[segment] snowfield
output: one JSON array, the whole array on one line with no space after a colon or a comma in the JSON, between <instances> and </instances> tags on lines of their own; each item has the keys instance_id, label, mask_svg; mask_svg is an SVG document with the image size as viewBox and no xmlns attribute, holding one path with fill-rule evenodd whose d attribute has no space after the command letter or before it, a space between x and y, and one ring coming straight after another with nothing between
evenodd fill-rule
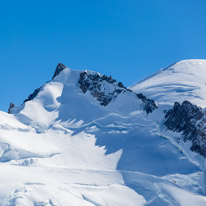
<instances>
[{"instance_id":1,"label":"snowfield","mask_svg":"<svg viewBox=\"0 0 206 206\"><path fill-rule=\"evenodd\" d=\"M165 130L163 123L165 110L171 108L175 101L189 100L194 103L205 108L206 92L206 60L186 60L177 63L159 72L130 88L137 93L143 93L146 97L154 99L160 106L149 115L143 109L141 100L132 92L122 92L106 106L100 105L96 98L88 91L83 93L78 83L81 72L65 68L52 80L43 85L37 95L33 99L13 108L11 115L0 111L0 206L117 206L162 206L166 205L177 206L206 206L206 200L205 159L197 153L189 151L189 143L176 141L181 134ZM103 82L102 91L106 94L111 94L118 83L110 84ZM97 72L88 72L88 73L96 76Z\"/></svg>"}]
</instances>

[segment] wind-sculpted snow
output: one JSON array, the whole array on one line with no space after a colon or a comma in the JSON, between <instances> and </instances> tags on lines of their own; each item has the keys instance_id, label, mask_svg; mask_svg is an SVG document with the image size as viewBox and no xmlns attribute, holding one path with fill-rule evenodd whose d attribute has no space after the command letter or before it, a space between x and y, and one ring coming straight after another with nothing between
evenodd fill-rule
<instances>
[{"instance_id":1,"label":"wind-sculpted snow","mask_svg":"<svg viewBox=\"0 0 206 206\"><path fill-rule=\"evenodd\" d=\"M165 104L158 104L153 99L151 93L148 98L146 90L132 91L119 82L110 77L89 71L74 71L59 63L52 79L44 85L20 106L11 107L11 115L0 111L0 206L7 206L82 206L163 206L167 205L182 206L206 206L205 190L206 191L204 158L198 153L186 150L184 146L175 141L184 131L189 137L194 138L192 129L197 129L198 135L204 130L203 118L204 110L188 102L176 105L178 112L174 112L174 108ZM168 122L164 126L165 114ZM180 117L183 112L184 118ZM165 130L166 126L171 129ZM188 138L186 143L191 142ZM163 111L167 111L166 115Z\"/></svg>"}]
</instances>

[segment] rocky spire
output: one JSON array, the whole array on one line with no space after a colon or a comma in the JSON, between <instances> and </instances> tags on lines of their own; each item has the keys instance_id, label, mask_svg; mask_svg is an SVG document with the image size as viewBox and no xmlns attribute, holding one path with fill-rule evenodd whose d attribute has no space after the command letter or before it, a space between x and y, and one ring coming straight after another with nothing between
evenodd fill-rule
<instances>
[{"instance_id":1,"label":"rocky spire","mask_svg":"<svg viewBox=\"0 0 206 206\"><path fill-rule=\"evenodd\" d=\"M58 74L66 68L66 66L64 64L60 63L59 62L56 68L55 72L52 78L53 79L58 75L60 75Z\"/></svg>"},{"instance_id":2,"label":"rocky spire","mask_svg":"<svg viewBox=\"0 0 206 206\"><path fill-rule=\"evenodd\" d=\"M12 109L16 106L11 102L9 107L8 112L10 115L12 113Z\"/></svg>"}]
</instances>

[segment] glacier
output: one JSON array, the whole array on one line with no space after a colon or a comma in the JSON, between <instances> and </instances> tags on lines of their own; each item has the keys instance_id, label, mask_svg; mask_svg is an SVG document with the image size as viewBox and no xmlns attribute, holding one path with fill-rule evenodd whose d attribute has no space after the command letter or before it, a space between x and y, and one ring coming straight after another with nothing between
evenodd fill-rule
<instances>
[{"instance_id":1,"label":"glacier","mask_svg":"<svg viewBox=\"0 0 206 206\"><path fill-rule=\"evenodd\" d=\"M7 206L107 206L158 206L171 205L192 206L196 205L201 206L206 206L206 184L205 157L201 154L190 149L193 143L189 138L186 142L182 137L184 131L169 129L166 123L166 113L173 110L175 102L182 104L186 100L200 109L205 115L206 85L206 60L183 60L163 69L153 75L128 88L113 78L93 71L79 71L70 69L62 64L58 64L52 79L37 89L19 106L13 106L9 109L9 113L0 112L0 206ZM189 119L196 125L195 119ZM204 144L204 134L201 138ZM201 127L203 133L205 128Z\"/></svg>"}]
</instances>

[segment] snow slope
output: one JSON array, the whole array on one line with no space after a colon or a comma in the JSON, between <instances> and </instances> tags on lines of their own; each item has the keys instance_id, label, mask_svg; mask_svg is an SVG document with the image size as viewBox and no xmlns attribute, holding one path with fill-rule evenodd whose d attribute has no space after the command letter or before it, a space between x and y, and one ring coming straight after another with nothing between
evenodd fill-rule
<instances>
[{"instance_id":1,"label":"snow slope","mask_svg":"<svg viewBox=\"0 0 206 206\"><path fill-rule=\"evenodd\" d=\"M188 100L195 104L200 106L205 107L206 95L206 60L184 60L176 63L159 71L153 75L131 87L132 90L136 92L141 92L148 97L153 99L161 104L168 104L173 105L175 101L182 102L185 100Z\"/></svg>"},{"instance_id":2,"label":"snow slope","mask_svg":"<svg viewBox=\"0 0 206 206\"><path fill-rule=\"evenodd\" d=\"M142 109L142 102L135 94L129 91L125 91L114 97L107 106L102 106L90 92L83 93L79 86L80 71L64 68L58 75L41 87L37 95L31 100L12 109L12 115L0 111L0 205L5 206L9 205L28 206L32 205L37 206L76 206L128 206L155 205L159 206L168 205L198 206L206 205L203 158L198 154L186 150L184 146L178 145L174 140L177 134L165 130L162 123L164 115L163 110L169 106L162 104L149 115ZM118 88L118 81L110 84L103 81L101 91L109 95ZM96 75L97 73L88 71L89 74Z\"/></svg>"}]
</instances>

